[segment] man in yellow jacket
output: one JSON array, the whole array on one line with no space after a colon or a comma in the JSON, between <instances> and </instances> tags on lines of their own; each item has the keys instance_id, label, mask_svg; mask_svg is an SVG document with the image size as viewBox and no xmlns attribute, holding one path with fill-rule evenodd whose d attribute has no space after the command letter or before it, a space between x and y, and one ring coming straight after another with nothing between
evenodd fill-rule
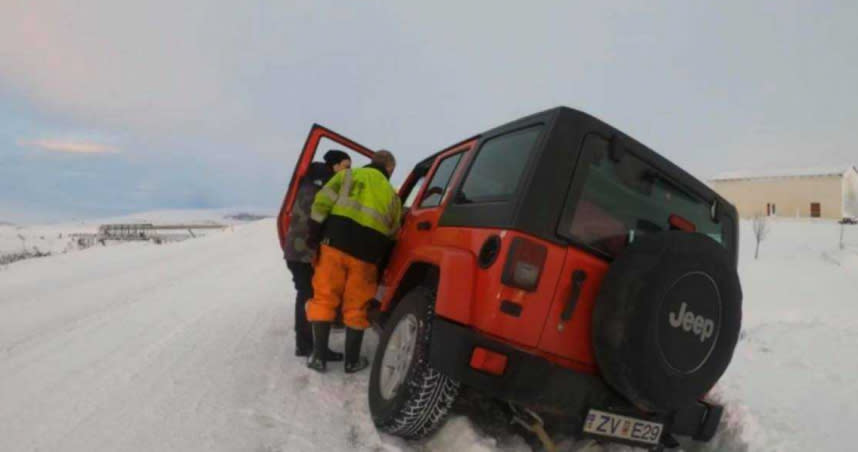
<instances>
[{"instance_id":1,"label":"man in yellow jacket","mask_svg":"<svg viewBox=\"0 0 858 452\"><path fill-rule=\"evenodd\" d=\"M368 303L376 294L379 266L389 251L400 224L402 208L399 198L389 179L395 167L395 159L390 152L382 150L375 153L371 163L364 168L345 170L338 173L316 194L311 211L311 246L321 242L313 282L314 295L307 305L307 317L312 326L314 349L308 361L308 367L321 372L326 371L326 354L331 323L335 319L337 310L341 305L346 329L345 358L345 372L352 373L364 369L370 364L360 353L364 330L370 326L367 316Z\"/></svg>"}]
</instances>

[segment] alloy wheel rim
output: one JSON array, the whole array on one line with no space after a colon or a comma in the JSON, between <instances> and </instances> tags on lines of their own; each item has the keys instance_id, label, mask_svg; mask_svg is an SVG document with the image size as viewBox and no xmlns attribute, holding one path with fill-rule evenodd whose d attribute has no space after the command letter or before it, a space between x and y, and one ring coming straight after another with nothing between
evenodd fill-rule
<instances>
[{"instance_id":1,"label":"alloy wheel rim","mask_svg":"<svg viewBox=\"0 0 858 452\"><path fill-rule=\"evenodd\" d=\"M405 380L412 360L417 341L418 320L414 314L407 314L398 322L387 343L382 361L379 383L381 395L384 399L389 400L396 396Z\"/></svg>"}]
</instances>

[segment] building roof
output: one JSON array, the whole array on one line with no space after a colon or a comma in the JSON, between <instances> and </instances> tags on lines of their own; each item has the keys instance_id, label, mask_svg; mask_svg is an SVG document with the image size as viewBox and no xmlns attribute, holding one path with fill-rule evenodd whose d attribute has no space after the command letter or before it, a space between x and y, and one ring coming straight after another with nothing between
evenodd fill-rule
<instances>
[{"instance_id":1,"label":"building roof","mask_svg":"<svg viewBox=\"0 0 858 452\"><path fill-rule=\"evenodd\" d=\"M731 180L754 179L788 178L793 177L814 177L841 176L851 170L858 171L854 166L845 166L833 167L786 169L743 170L740 170L721 173L710 179L710 181L726 181Z\"/></svg>"}]
</instances>

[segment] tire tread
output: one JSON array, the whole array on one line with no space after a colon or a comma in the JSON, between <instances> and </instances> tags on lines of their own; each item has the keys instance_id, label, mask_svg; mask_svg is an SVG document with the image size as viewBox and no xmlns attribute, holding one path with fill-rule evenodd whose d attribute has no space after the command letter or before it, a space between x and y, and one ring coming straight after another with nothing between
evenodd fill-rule
<instances>
[{"instance_id":1,"label":"tire tread","mask_svg":"<svg viewBox=\"0 0 858 452\"><path fill-rule=\"evenodd\" d=\"M427 360L428 345L431 334L431 321L434 316L434 305L435 293L434 289L422 286L414 289L415 295L420 297L425 310L419 320L424 333L416 349L419 353L418 358L406 382L408 394L402 407L390 418L380 423L376 422L378 429L386 433L412 440L421 439L437 431L446 419L452 406L458 397L460 386L459 382L443 374L432 367Z\"/></svg>"}]
</instances>

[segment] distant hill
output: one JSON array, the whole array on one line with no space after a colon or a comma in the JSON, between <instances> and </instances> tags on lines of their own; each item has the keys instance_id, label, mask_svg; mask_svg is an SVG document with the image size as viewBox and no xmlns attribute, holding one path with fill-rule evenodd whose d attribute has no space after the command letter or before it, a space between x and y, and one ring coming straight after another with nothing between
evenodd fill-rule
<instances>
[{"instance_id":1,"label":"distant hill","mask_svg":"<svg viewBox=\"0 0 858 452\"><path fill-rule=\"evenodd\" d=\"M251 221L256 221L268 218L271 216L265 215L254 214L246 213L236 213L238 214L226 215L224 218L232 220L248 222Z\"/></svg>"}]
</instances>

